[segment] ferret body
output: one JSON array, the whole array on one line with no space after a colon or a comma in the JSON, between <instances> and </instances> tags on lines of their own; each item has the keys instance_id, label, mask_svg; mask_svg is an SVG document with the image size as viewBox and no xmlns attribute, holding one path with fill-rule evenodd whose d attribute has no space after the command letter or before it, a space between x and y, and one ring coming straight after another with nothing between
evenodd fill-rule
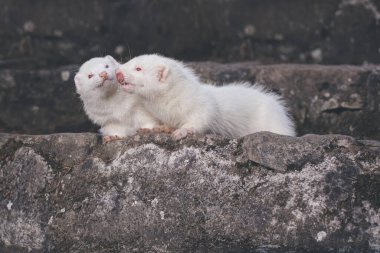
<instances>
[{"instance_id":1,"label":"ferret body","mask_svg":"<svg viewBox=\"0 0 380 253\"><path fill-rule=\"evenodd\" d=\"M213 95L219 109L220 117L216 119L213 128L215 132L232 138L236 138L260 131L269 131L275 133L284 135L295 136L294 124L289 116L285 106L280 97L272 93L266 91L259 85L252 85L248 83L232 83L221 87L217 87L209 85L202 86Z\"/></svg>"},{"instance_id":2,"label":"ferret body","mask_svg":"<svg viewBox=\"0 0 380 253\"><path fill-rule=\"evenodd\" d=\"M117 72L118 81L126 91L140 95L146 108L165 124L178 129L172 134L175 139L183 138L189 133L211 133L230 138L238 138L248 134L260 131L268 131L280 134L295 136L294 126L281 99L275 94L266 91L258 85L249 87L249 84L240 84L236 83L220 87L202 84L194 72L179 61L157 55L143 55L133 59L121 66Z\"/></svg>"},{"instance_id":3,"label":"ferret body","mask_svg":"<svg viewBox=\"0 0 380 253\"><path fill-rule=\"evenodd\" d=\"M99 58L93 58L86 62L81 66L79 71L74 78L77 91L84 104L84 109L89 118L96 124L101 126L100 132L106 136L113 136L124 137L135 134L139 128L152 128L158 125L159 121L146 110L139 101L138 96L124 92L120 89L116 79L115 72L120 64L110 56Z\"/></svg>"}]
</instances>

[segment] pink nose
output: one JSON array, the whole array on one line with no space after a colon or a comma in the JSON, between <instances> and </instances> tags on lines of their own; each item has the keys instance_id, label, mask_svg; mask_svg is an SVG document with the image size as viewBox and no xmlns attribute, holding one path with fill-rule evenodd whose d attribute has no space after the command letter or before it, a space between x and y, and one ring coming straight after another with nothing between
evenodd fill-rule
<instances>
[{"instance_id":1,"label":"pink nose","mask_svg":"<svg viewBox=\"0 0 380 253\"><path fill-rule=\"evenodd\" d=\"M123 73L119 70L117 70L116 73L116 77L119 83L124 83L124 77Z\"/></svg>"},{"instance_id":2,"label":"pink nose","mask_svg":"<svg viewBox=\"0 0 380 253\"><path fill-rule=\"evenodd\" d=\"M99 75L102 79L106 79L107 77L108 76L106 71L104 71L99 74Z\"/></svg>"}]
</instances>

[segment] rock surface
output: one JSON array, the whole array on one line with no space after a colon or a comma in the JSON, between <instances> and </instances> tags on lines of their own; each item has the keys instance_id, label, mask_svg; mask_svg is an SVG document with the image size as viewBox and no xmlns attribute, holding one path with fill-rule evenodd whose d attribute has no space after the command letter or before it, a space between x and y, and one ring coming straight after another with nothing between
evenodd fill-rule
<instances>
[{"instance_id":1,"label":"rock surface","mask_svg":"<svg viewBox=\"0 0 380 253\"><path fill-rule=\"evenodd\" d=\"M277 135L263 132L251 135L238 140L229 140L206 136L192 137L175 143L166 135L137 135L123 140L102 144L99 136L92 134L60 134L33 136L0 134L0 252L272 252L380 252L380 143L375 141L358 141L350 137L335 135L309 135L297 138Z\"/></svg>"},{"instance_id":2,"label":"rock surface","mask_svg":"<svg viewBox=\"0 0 380 253\"><path fill-rule=\"evenodd\" d=\"M190 64L201 76L203 80L219 84L237 81L249 81L253 83L257 82L282 95L285 99L296 122L297 130L300 135L309 133L322 134L343 134L363 138L380 140L380 66L345 66L297 65L288 64L274 65L258 65L252 62L221 64L209 62L199 62ZM72 65L51 70L0 70L0 132L10 132L36 134L62 132L78 132L97 131L95 127L88 121L82 109L80 99L76 97L73 77L77 67Z\"/></svg>"},{"instance_id":3,"label":"rock surface","mask_svg":"<svg viewBox=\"0 0 380 253\"><path fill-rule=\"evenodd\" d=\"M380 39L380 4L378 0L282 0L227 0L194 1L178 0L140 0L136 1L100 0L67 1L63 2L38 0L30 1L0 0L0 66L28 67L32 68L58 66L69 64L77 64L95 56L110 54L116 55L124 60L131 54L136 55L148 52L160 53L185 60L201 60L232 61L253 60L272 63L287 62L302 63L344 64L380 63L379 43Z\"/></svg>"}]
</instances>

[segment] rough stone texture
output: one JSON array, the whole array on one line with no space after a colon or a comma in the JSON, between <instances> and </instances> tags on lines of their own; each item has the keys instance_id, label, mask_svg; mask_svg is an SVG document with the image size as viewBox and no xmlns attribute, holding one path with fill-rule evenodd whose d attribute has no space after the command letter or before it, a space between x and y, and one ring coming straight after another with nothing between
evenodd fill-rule
<instances>
[{"instance_id":1,"label":"rough stone texture","mask_svg":"<svg viewBox=\"0 0 380 253\"><path fill-rule=\"evenodd\" d=\"M124 140L101 145L100 137L93 134L61 134L34 136L0 134L0 252L282 252L380 252L380 143L373 140L369 146L350 137L335 135L309 135L298 138L281 136L264 132L251 135L239 140L218 139L210 136L188 138L179 142L172 141L168 135L137 135Z\"/></svg>"},{"instance_id":2,"label":"rough stone texture","mask_svg":"<svg viewBox=\"0 0 380 253\"><path fill-rule=\"evenodd\" d=\"M231 61L254 60L271 63L288 62L302 63L345 64L380 63L379 43L380 39L380 5L378 0L282 0L212 0L208 1L164 0L137 0L131 1L111 0L53 1L36 0L32 1L8 0L0 0L0 66L34 67L60 66L66 64L77 64L92 57L107 54L115 54L123 58L148 52L157 52L185 60L204 60Z\"/></svg>"},{"instance_id":3,"label":"rough stone texture","mask_svg":"<svg viewBox=\"0 0 380 253\"><path fill-rule=\"evenodd\" d=\"M258 65L252 62L228 64L220 64L209 62L200 62L191 64L206 82L213 82L220 84L235 81L244 81L257 82L282 95L283 95L297 124L297 129L300 135L309 133L324 134L332 133L349 135L361 138L380 140L380 66L345 66L297 65ZM35 134L61 132L72 132L97 131L95 127L89 122L83 112L80 100L76 97L73 78L76 66L70 66L51 70L0 70L0 132L30 133Z\"/></svg>"}]
</instances>

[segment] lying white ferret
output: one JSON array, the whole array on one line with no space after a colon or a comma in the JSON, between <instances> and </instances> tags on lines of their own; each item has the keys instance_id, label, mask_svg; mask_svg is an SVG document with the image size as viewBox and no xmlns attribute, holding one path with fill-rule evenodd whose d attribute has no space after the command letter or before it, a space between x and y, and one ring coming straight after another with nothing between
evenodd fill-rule
<instances>
[{"instance_id":1,"label":"lying white ferret","mask_svg":"<svg viewBox=\"0 0 380 253\"><path fill-rule=\"evenodd\" d=\"M231 138L237 138L254 132L267 131L284 135L295 135L294 125L280 97L272 93L266 91L258 85L252 86L247 83L234 83L220 87L202 84L193 71L180 62L173 59L157 55L143 55L132 59L117 69L117 78L127 92L142 96L144 107L165 124L174 128L178 128L173 134L174 139L180 139L191 133L212 133Z\"/></svg>"},{"instance_id":2,"label":"lying white ferret","mask_svg":"<svg viewBox=\"0 0 380 253\"><path fill-rule=\"evenodd\" d=\"M115 73L120 64L110 55L105 57L93 58L84 63L80 68L74 79L77 91L84 104L84 109L89 118L96 124L101 126L100 132L105 136L103 140L107 141L135 134L139 128L152 128L158 125L159 121L148 112L140 103L137 95L126 93L119 89Z\"/></svg>"}]
</instances>

